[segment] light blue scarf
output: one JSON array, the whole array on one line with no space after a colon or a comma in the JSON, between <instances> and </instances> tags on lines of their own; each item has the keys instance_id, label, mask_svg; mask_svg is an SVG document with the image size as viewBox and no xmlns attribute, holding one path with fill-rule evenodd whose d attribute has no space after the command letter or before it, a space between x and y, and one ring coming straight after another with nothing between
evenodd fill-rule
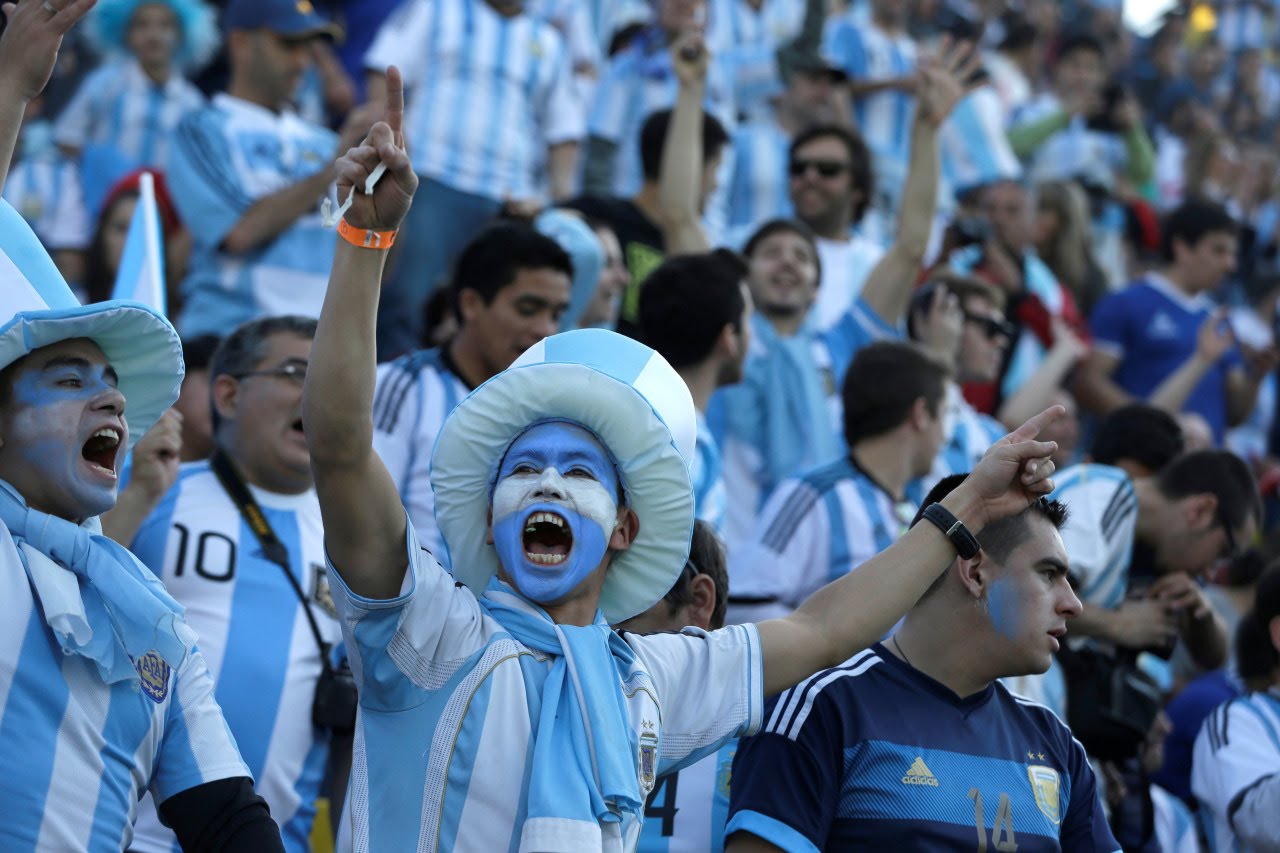
<instances>
[{"instance_id":1,"label":"light blue scarf","mask_svg":"<svg viewBox=\"0 0 1280 853\"><path fill-rule=\"evenodd\" d=\"M620 821L622 813L640 817L644 803L637 772L638 742L627 713L621 686L635 657L629 646L611 629L598 610L593 625L580 627L555 624L543 610L495 578L480 601L483 609L524 646L554 656L552 666L544 684L528 789L527 819L556 818L597 824Z\"/></svg>"},{"instance_id":2,"label":"light blue scarf","mask_svg":"<svg viewBox=\"0 0 1280 853\"><path fill-rule=\"evenodd\" d=\"M92 660L107 683L140 678L133 661L153 651L175 671L180 668L197 639L182 617L183 609L165 590L161 582L124 547L100 533L96 518L79 525L28 507L21 495L8 483L0 479L0 520L8 528L50 626L64 651ZM69 571L76 583L66 583Z\"/></svg>"},{"instance_id":3,"label":"light blue scarf","mask_svg":"<svg viewBox=\"0 0 1280 853\"><path fill-rule=\"evenodd\" d=\"M813 356L814 334L808 323L792 336L780 336L770 322L758 312L752 316L752 333L765 352L751 358L746 363L747 382L760 390L760 399L726 413L730 432L745 436L758 435L762 441L759 445L765 467L765 492L769 491L781 481L809 467L837 458L842 452L841 442L831 426L826 392L823 387L820 370Z\"/></svg>"}]
</instances>

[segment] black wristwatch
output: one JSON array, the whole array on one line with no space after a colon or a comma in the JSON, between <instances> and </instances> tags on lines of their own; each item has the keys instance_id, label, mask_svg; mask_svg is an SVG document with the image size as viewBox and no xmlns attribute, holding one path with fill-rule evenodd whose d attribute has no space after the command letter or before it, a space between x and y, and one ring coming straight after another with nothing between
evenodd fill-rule
<instances>
[{"instance_id":1,"label":"black wristwatch","mask_svg":"<svg viewBox=\"0 0 1280 853\"><path fill-rule=\"evenodd\" d=\"M953 545L961 558L968 560L977 555L981 548L977 539L969 529L953 514L939 503L933 503L924 510L922 516L940 529Z\"/></svg>"}]
</instances>

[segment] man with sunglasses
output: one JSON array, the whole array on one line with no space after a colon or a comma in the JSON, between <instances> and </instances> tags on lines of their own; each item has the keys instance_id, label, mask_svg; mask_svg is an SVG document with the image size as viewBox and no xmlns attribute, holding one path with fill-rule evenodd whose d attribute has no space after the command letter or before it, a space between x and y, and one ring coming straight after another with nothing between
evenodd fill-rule
<instances>
[{"instance_id":1,"label":"man with sunglasses","mask_svg":"<svg viewBox=\"0 0 1280 853\"><path fill-rule=\"evenodd\" d=\"M330 748L332 729L312 714L318 683L331 666L328 651L342 639L325 570L322 523L301 422L302 393L316 320L284 315L250 321L229 334L212 356L210 389L215 446L212 458L182 466L179 478L142 525L130 547L187 609L188 621L198 633L229 726L290 851L306 851ZM142 806L132 849L138 853L160 853L174 849L174 834L158 820L154 809Z\"/></svg>"}]
</instances>

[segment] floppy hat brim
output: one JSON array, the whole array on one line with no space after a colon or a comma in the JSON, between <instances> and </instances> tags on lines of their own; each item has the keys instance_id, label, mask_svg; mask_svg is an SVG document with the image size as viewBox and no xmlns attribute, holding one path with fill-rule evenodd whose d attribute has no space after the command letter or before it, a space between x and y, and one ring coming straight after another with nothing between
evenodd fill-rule
<instances>
[{"instance_id":1,"label":"floppy hat brim","mask_svg":"<svg viewBox=\"0 0 1280 853\"><path fill-rule=\"evenodd\" d=\"M131 447L177 399L184 374L181 341L175 330L159 313L140 303L122 300L74 307L19 312L0 328L0 370L39 348L70 339L85 338L92 340L100 347L118 376L118 387L126 399L125 416L129 429Z\"/></svg>"},{"instance_id":2,"label":"floppy hat brim","mask_svg":"<svg viewBox=\"0 0 1280 853\"><path fill-rule=\"evenodd\" d=\"M640 520L639 533L628 550L615 553L606 575L599 605L609 623L615 624L647 610L667 593L680 574L687 559L694 521L694 499L687 462L658 410L694 410L687 388L665 361L653 353L653 361L639 370L634 381L626 383L590 365L574 362L541 362L507 368L464 399L446 420L437 439L431 462L431 480L435 494L437 523L447 545L453 576L479 596L500 567L495 548L487 543L490 480L497 463L512 442L528 425L551 418L576 421L598 436L617 461L629 504Z\"/></svg>"}]
</instances>

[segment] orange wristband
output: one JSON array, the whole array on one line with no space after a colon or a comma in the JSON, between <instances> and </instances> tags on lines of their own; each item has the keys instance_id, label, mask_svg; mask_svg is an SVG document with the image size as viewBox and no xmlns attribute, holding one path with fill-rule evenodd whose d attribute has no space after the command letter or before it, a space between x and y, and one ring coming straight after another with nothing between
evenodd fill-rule
<instances>
[{"instance_id":1,"label":"orange wristband","mask_svg":"<svg viewBox=\"0 0 1280 853\"><path fill-rule=\"evenodd\" d=\"M383 250L391 248L394 244L398 230L386 231L376 231L356 228L348 224L346 220L342 219L338 222L337 232L344 240L353 245L361 248Z\"/></svg>"}]
</instances>

